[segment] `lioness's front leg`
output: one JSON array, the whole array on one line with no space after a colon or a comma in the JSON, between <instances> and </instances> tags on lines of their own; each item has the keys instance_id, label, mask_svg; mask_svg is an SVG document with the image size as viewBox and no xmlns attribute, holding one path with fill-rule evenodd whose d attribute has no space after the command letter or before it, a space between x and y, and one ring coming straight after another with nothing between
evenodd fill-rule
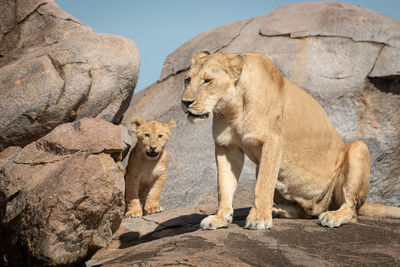
<instances>
[{"instance_id":1,"label":"lioness's front leg","mask_svg":"<svg viewBox=\"0 0 400 267\"><path fill-rule=\"evenodd\" d=\"M277 179L281 161L282 153L281 140L281 136L272 136L268 141L263 144L262 148L258 174L256 183L254 204L246 220L245 228L250 229L267 229L272 227L272 211L275 185Z\"/></svg>"},{"instance_id":2,"label":"lioness's front leg","mask_svg":"<svg viewBox=\"0 0 400 267\"><path fill-rule=\"evenodd\" d=\"M211 215L201 221L200 225L203 230L210 229L215 229L228 226L231 222L233 217L233 209L232 204L233 198L244 162L244 153L237 147L224 147L216 144L215 153L217 165L218 179L218 209L216 215Z\"/></svg>"}]
</instances>

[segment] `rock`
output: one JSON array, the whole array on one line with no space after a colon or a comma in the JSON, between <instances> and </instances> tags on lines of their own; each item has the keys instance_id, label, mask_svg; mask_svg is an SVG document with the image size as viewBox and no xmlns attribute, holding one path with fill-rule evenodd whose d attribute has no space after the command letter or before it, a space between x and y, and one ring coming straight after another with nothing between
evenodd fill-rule
<instances>
[{"instance_id":1,"label":"rock","mask_svg":"<svg viewBox=\"0 0 400 267\"><path fill-rule=\"evenodd\" d=\"M323 227L317 224L317 220L302 220L274 219L273 229L260 231L243 229L249 208L236 209L233 221L229 228L207 231L200 230L199 223L206 215L214 212L213 208L205 206L196 206L167 211L163 213L151 215L141 218L124 218L120 228L113 236L113 240L108 247L100 250L87 262L85 266L125 266L129 265L148 266L181 265L196 266L279 266L298 265L302 266L339 265L359 265L394 266L400 263L400 232L396 229L400 228L400 220L392 219L380 219L369 217L360 217L358 223L345 225L335 229Z\"/></svg>"},{"instance_id":2,"label":"rock","mask_svg":"<svg viewBox=\"0 0 400 267\"><path fill-rule=\"evenodd\" d=\"M45 136L23 148L9 147L0 153L0 232L2 239L0 254L6 255L0 258L0 264L21 265L42 264L49 265L76 264L88 258L98 249L107 245L111 240L112 235L119 227L125 210L124 189L124 174L121 163L132 144L126 128L100 119L84 118L72 123L62 124Z\"/></svg>"},{"instance_id":3,"label":"rock","mask_svg":"<svg viewBox=\"0 0 400 267\"><path fill-rule=\"evenodd\" d=\"M134 42L125 38L109 34L98 34L75 18L58 8L56 1L46 0L25 0L21 1L1 1L0 6L2 13L0 17L0 97L0 114L0 151L11 145L24 146L45 135L58 125L85 117L96 117L115 123L119 123L130 102L138 76L140 60L139 52Z\"/></svg>"},{"instance_id":4,"label":"rock","mask_svg":"<svg viewBox=\"0 0 400 267\"><path fill-rule=\"evenodd\" d=\"M180 98L184 89L183 80L194 51L209 49L211 52L236 53L249 51L264 54L273 60L284 76L311 94L326 110L332 122L347 144L359 138L367 143L371 156L371 184L368 200L396 206L400 205L400 137L400 56L400 21L367 9L344 3L326 2L292 4L278 8L270 14L237 22L207 31L195 37L166 58L159 81L134 96L130 108L125 115L123 123L128 125L131 117L137 114L147 119L176 120L177 126L170 140L168 150L170 155L169 174L161 201L167 209L190 204L212 204L217 202L217 187L214 154L214 145L211 133L211 120L193 125L188 122L181 108ZM245 207L252 204L255 180L255 166L247 160L240 179L235 199L235 207Z\"/></svg>"}]
</instances>

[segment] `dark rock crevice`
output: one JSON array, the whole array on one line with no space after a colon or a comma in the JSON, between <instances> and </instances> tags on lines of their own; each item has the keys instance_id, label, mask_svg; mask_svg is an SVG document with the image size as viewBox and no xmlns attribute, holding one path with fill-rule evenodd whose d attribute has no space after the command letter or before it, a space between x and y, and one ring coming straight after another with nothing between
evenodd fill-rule
<instances>
[{"instance_id":1,"label":"dark rock crevice","mask_svg":"<svg viewBox=\"0 0 400 267\"><path fill-rule=\"evenodd\" d=\"M266 34L259 31L259 35L265 37L287 37L291 39L305 39L313 37L320 38L341 38L345 39L350 40L355 43L364 43L376 45L380 47L382 47L386 46L390 47L390 45L386 43L370 40L357 40L351 37L347 36L336 35L318 34L300 35L296 35L296 33L286 33L270 34Z\"/></svg>"},{"instance_id":2,"label":"dark rock crevice","mask_svg":"<svg viewBox=\"0 0 400 267\"><path fill-rule=\"evenodd\" d=\"M42 150L48 153L55 155L61 155L61 156L74 154L80 151L79 149L70 149L65 147L61 144L57 142L53 141L49 141L45 139L42 139L37 142L36 143L36 147L38 150Z\"/></svg>"},{"instance_id":3,"label":"dark rock crevice","mask_svg":"<svg viewBox=\"0 0 400 267\"><path fill-rule=\"evenodd\" d=\"M14 164L23 165L31 166L32 167L43 166L49 164L51 164L63 161L64 160L68 159L68 156L66 156L61 159L48 161L41 161L31 162L27 162L16 160L13 161Z\"/></svg>"},{"instance_id":4,"label":"dark rock crevice","mask_svg":"<svg viewBox=\"0 0 400 267\"><path fill-rule=\"evenodd\" d=\"M386 93L392 94L398 96L400 95L400 76L395 76L391 77L381 77L383 78L375 77L370 77L368 78L371 83L378 89L383 92Z\"/></svg>"}]
</instances>

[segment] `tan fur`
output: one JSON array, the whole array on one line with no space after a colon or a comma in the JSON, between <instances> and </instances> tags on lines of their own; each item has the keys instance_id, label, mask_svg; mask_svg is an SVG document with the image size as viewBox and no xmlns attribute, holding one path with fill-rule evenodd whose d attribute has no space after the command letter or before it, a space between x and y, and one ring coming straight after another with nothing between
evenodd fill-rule
<instances>
[{"instance_id":1,"label":"tan fur","mask_svg":"<svg viewBox=\"0 0 400 267\"><path fill-rule=\"evenodd\" d=\"M176 125L174 121L164 124L157 121L146 121L139 117L135 117L132 121L132 130L136 135L138 140L130 155L126 176L126 201L127 205L126 214L127 217L139 217L143 215L142 206L145 214L149 214L163 211L163 207L159 203L164 184L167 177L168 157L168 153L165 147L169 138L171 129ZM157 153L157 156L151 157L147 154L149 152Z\"/></svg>"},{"instance_id":2,"label":"tan fur","mask_svg":"<svg viewBox=\"0 0 400 267\"><path fill-rule=\"evenodd\" d=\"M247 218L245 227L251 229L264 229L272 227L272 215L291 218L307 218L318 216L320 223L325 226L334 227L357 220L357 211L364 204L370 183L370 168L368 147L361 141L356 141L346 146L328 118L322 107L307 93L283 77L275 65L267 58L259 54L252 53L236 54L210 54L199 52L193 57L191 67L185 79L185 91L182 97L182 102L189 119L194 121L208 118L213 112L213 133L217 166L219 203L217 213L204 219L201 223L202 229L214 229L227 226L231 222L233 213L232 200L242 168L245 154L258 166L254 204ZM275 187L275 199L285 199L273 208ZM397 210L397 215L389 212L393 216L400 216L400 208L391 208ZM382 205L380 209L389 209Z\"/></svg>"}]
</instances>

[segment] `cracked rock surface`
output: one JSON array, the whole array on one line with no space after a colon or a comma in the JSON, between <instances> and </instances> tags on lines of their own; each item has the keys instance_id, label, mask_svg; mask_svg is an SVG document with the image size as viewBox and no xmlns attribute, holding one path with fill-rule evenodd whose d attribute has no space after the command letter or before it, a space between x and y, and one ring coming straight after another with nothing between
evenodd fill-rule
<instances>
[{"instance_id":1,"label":"cracked rock surface","mask_svg":"<svg viewBox=\"0 0 400 267\"><path fill-rule=\"evenodd\" d=\"M365 141L369 147L371 158L371 183L368 201L400 206L400 198L400 86L400 21L367 9L344 3L334 2L294 3L281 7L266 15L240 21L201 33L180 47L166 58L159 81L134 96L123 122L128 126L131 116L138 114L146 119L177 120L177 125L168 144L169 160L168 178L165 185L161 201L166 208L173 208L189 204L210 204L217 202L217 186L214 147L211 131L211 119L197 124L189 124L181 108L180 98L184 89L183 79L189 67L192 55L199 50L228 53L257 52L265 55L272 59L284 76L307 91L323 106L332 122L346 143L359 139ZM255 167L247 158L234 200L236 207L252 205L255 180Z\"/></svg>"},{"instance_id":2,"label":"cracked rock surface","mask_svg":"<svg viewBox=\"0 0 400 267\"><path fill-rule=\"evenodd\" d=\"M54 0L5 0L0 2L0 91L0 151L11 145L24 146L45 135L58 125L85 117L96 117L115 123L119 123L130 102L138 76L140 60L138 49L133 41L116 35L94 33L92 29L84 25L77 19L60 9Z\"/></svg>"},{"instance_id":3,"label":"cracked rock surface","mask_svg":"<svg viewBox=\"0 0 400 267\"><path fill-rule=\"evenodd\" d=\"M11 266L76 264L88 258L98 249L107 245L111 240L112 234L119 228L125 208L124 191L124 173L122 169L122 161L132 144L126 128L100 119L84 118L74 122L60 125L47 135L23 148L12 146L0 152L0 235L2 239L0 247L0 266L7 263Z\"/></svg>"},{"instance_id":4,"label":"cracked rock surface","mask_svg":"<svg viewBox=\"0 0 400 267\"><path fill-rule=\"evenodd\" d=\"M114 235L112 241L109 246L98 251L90 260L86 262L86 266L218 266L340 266L344 265L357 266L397 266L400 262L400 221L393 219L380 219L368 217L360 217L358 223L348 224L335 229L325 228L317 224L317 220L302 220L274 219L274 226L268 230L247 230L243 229L246 217L250 208L235 209L233 220L229 228L214 230L203 231L199 229L200 221L207 215L214 212L215 208L208 206L197 206L181 208L139 218L124 218L120 228Z\"/></svg>"}]
</instances>

